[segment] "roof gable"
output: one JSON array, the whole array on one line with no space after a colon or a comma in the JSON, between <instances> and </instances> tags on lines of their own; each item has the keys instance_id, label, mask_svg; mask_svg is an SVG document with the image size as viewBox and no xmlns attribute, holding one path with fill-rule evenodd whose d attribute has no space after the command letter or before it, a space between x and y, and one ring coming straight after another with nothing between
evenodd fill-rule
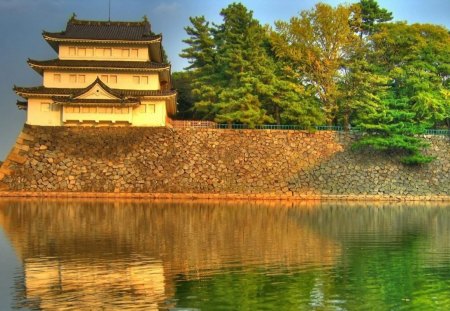
<instances>
[{"instance_id":1,"label":"roof gable","mask_svg":"<svg viewBox=\"0 0 450 311\"><path fill-rule=\"evenodd\" d=\"M74 94L74 98L77 99L120 99L120 97L115 94L112 90L97 77L97 78L94 82L84 89L76 94Z\"/></svg>"}]
</instances>

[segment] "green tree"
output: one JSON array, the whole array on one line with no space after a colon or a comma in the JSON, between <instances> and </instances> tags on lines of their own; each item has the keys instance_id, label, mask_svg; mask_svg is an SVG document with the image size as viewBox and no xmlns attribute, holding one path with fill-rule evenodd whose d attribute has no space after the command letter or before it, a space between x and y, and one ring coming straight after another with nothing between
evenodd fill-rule
<instances>
[{"instance_id":1,"label":"green tree","mask_svg":"<svg viewBox=\"0 0 450 311\"><path fill-rule=\"evenodd\" d=\"M215 34L217 45L217 68L222 78L223 84L217 105L216 121L229 123L238 122L247 124L251 127L268 122L274 121L267 113L263 106L263 97L270 95L272 90L270 86L271 78L269 59L264 47L265 33L263 27L254 19L251 11L241 4L233 3L221 11L224 22L217 27Z\"/></svg>"},{"instance_id":2,"label":"green tree","mask_svg":"<svg viewBox=\"0 0 450 311\"><path fill-rule=\"evenodd\" d=\"M354 19L358 12L354 6L348 6L340 5L335 8L319 2L312 10L301 12L299 17L293 17L289 22L277 21L275 31L272 36L272 40L277 56L290 62L295 70L301 77L299 81L304 85L314 89L314 95L319 98L329 124L335 122L339 109L338 105L339 91L338 84L343 64L353 52L354 47L358 45L359 37L354 31L350 21Z\"/></svg>"},{"instance_id":3,"label":"green tree","mask_svg":"<svg viewBox=\"0 0 450 311\"><path fill-rule=\"evenodd\" d=\"M343 125L344 129L349 129L351 125L356 125L356 123L367 115L376 111L382 105L381 96L385 91L388 80L385 76L380 73L376 65L370 62L370 58L372 53L367 42L360 40L359 46L355 46L353 52L343 63L340 72L338 82L339 95L337 100L339 109L338 114L339 123Z\"/></svg>"},{"instance_id":4,"label":"green tree","mask_svg":"<svg viewBox=\"0 0 450 311\"><path fill-rule=\"evenodd\" d=\"M217 53L215 49L216 45L214 40L213 29L203 16L197 17L190 17L191 26L184 27L189 37L189 38L182 41L188 45L179 56L188 59L190 65L186 69L189 73L191 80L191 95L195 103L192 110L199 116L208 119L214 119L214 108L213 104L218 100L217 96L220 83L220 79L215 66Z\"/></svg>"},{"instance_id":5,"label":"green tree","mask_svg":"<svg viewBox=\"0 0 450 311\"><path fill-rule=\"evenodd\" d=\"M376 0L360 0L359 4L360 8L361 24L361 35L370 35L376 32L380 24L391 21L393 17L391 12L388 12L385 8L380 8Z\"/></svg>"},{"instance_id":6,"label":"green tree","mask_svg":"<svg viewBox=\"0 0 450 311\"><path fill-rule=\"evenodd\" d=\"M172 77L173 87L177 90L178 94L177 99L177 118L186 119L192 119L194 116L194 104L195 102L192 93L192 86L191 82L193 78L193 73L189 71L183 71L181 72L173 72Z\"/></svg>"},{"instance_id":7,"label":"green tree","mask_svg":"<svg viewBox=\"0 0 450 311\"><path fill-rule=\"evenodd\" d=\"M401 162L408 164L418 164L431 162L432 158L423 154L423 149L428 145L417 136L422 134L427 127L435 126L449 119L449 106L447 81L450 56L449 50L450 44L448 31L441 26L399 23L382 24L379 30L370 37L375 52L373 60L379 68L380 73L388 77L388 87L382 96L383 106L372 114L368 114L359 120L358 126L364 132L360 141L355 144L356 148L366 146L385 151L396 151L402 153Z\"/></svg>"},{"instance_id":8,"label":"green tree","mask_svg":"<svg viewBox=\"0 0 450 311\"><path fill-rule=\"evenodd\" d=\"M265 123L278 123L287 122L310 127L323 122L323 113L317 99L312 95L311 88L299 84L299 77L288 63L277 57L273 52L272 43L269 39L269 29L260 25L258 21L253 18L253 13L240 4L233 3L221 11L223 23L211 26L203 17L190 18L191 26L185 28L189 38L183 41L188 45L180 55L189 60L190 65L186 68L190 73L192 89L192 98L195 102L194 106L195 116L226 123L243 123L252 127Z\"/></svg>"}]
</instances>

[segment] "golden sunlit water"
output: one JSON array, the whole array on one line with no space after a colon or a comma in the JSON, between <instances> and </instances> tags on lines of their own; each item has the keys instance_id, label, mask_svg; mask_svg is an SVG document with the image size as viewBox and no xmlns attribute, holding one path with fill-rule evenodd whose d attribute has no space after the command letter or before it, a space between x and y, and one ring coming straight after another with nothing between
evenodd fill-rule
<instances>
[{"instance_id":1,"label":"golden sunlit water","mask_svg":"<svg viewBox=\"0 0 450 311\"><path fill-rule=\"evenodd\" d=\"M199 202L175 202L96 200L19 200L1 199L0 204L0 224L3 235L3 248L9 247L15 256L3 258L5 265L18 267L0 281L10 290L9 299L0 299L0 310L19 309L30 310L450 310L450 204L361 203ZM8 249L0 249L0 254L6 254Z\"/></svg>"}]
</instances>

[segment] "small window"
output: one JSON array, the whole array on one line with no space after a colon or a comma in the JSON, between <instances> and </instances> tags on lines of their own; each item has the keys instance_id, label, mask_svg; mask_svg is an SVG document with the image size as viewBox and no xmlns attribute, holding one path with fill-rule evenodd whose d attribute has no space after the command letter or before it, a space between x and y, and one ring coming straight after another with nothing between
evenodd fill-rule
<instances>
[{"instance_id":1,"label":"small window","mask_svg":"<svg viewBox=\"0 0 450 311\"><path fill-rule=\"evenodd\" d=\"M85 75L78 75L77 79L78 77L78 82L81 83L85 83L85 77L86 79Z\"/></svg>"},{"instance_id":2,"label":"small window","mask_svg":"<svg viewBox=\"0 0 450 311\"><path fill-rule=\"evenodd\" d=\"M80 108L78 105L77 107L73 107L73 112L75 113L79 113L80 112Z\"/></svg>"},{"instance_id":3,"label":"small window","mask_svg":"<svg viewBox=\"0 0 450 311\"><path fill-rule=\"evenodd\" d=\"M75 56L76 54L76 48L74 47L69 47L69 55L71 56Z\"/></svg>"},{"instance_id":4,"label":"small window","mask_svg":"<svg viewBox=\"0 0 450 311\"><path fill-rule=\"evenodd\" d=\"M53 77L54 82L59 82L57 83L61 82L61 74L54 74Z\"/></svg>"},{"instance_id":5,"label":"small window","mask_svg":"<svg viewBox=\"0 0 450 311\"><path fill-rule=\"evenodd\" d=\"M81 56L86 56L86 48L78 48L78 55Z\"/></svg>"},{"instance_id":6,"label":"small window","mask_svg":"<svg viewBox=\"0 0 450 311\"><path fill-rule=\"evenodd\" d=\"M98 111L97 109L98 113L106 113L106 107L98 107Z\"/></svg>"},{"instance_id":7,"label":"small window","mask_svg":"<svg viewBox=\"0 0 450 311\"><path fill-rule=\"evenodd\" d=\"M138 76L133 76L133 83L136 84L140 84L140 77Z\"/></svg>"},{"instance_id":8,"label":"small window","mask_svg":"<svg viewBox=\"0 0 450 311\"><path fill-rule=\"evenodd\" d=\"M72 74L70 75L69 76L69 82L72 83L76 83L77 81L77 76Z\"/></svg>"},{"instance_id":9,"label":"small window","mask_svg":"<svg viewBox=\"0 0 450 311\"><path fill-rule=\"evenodd\" d=\"M104 48L103 52L103 56L111 56L112 54L112 49L110 48Z\"/></svg>"},{"instance_id":10,"label":"small window","mask_svg":"<svg viewBox=\"0 0 450 311\"><path fill-rule=\"evenodd\" d=\"M51 111L51 104L49 103L41 103L40 110L43 112L47 112Z\"/></svg>"},{"instance_id":11,"label":"small window","mask_svg":"<svg viewBox=\"0 0 450 311\"><path fill-rule=\"evenodd\" d=\"M142 76L141 79L141 84L148 84L148 76Z\"/></svg>"},{"instance_id":12,"label":"small window","mask_svg":"<svg viewBox=\"0 0 450 311\"><path fill-rule=\"evenodd\" d=\"M72 107L68 106L70 107L65 107L64 110L66 113L73 113L74 111L74 107Z\"/></svg>"},{"instance_id":13,"label":"small window","mask_svg":"<svg viewBox=\"0 0 450 311\"><path fill-rule=\"evenodd\" d=\"M137 49L131 49L131 57L134 58L138 58L139 50Z\"/></svg>"},{"instance_id":14,"label":"small window","mask_svg":"<svg viewBox=\"0 0 450 311\"><path fill-rule=\"evenodd\" d=\"M92 48L87 48L86 51L86 56L93 56L94 54L94 49Z\"/></svg>"},{"instance_id":15,"label":"small window","mask_svg":"<svg viewBox=\"0 0 450 311\"><path fill-rule=\"evenodd\" d=\"M121 52L121 56L127 58L130 56L130 50L128 49L122 49Z\"/></svg>"},{"instance_id":16,"label":"small window","mask_svg":"<svg viewBox=\"0 0 450 311\"><path fill-rule=\"evenodd\" d=\"M140 113L146 113L146 106L145 104L142 104L137 108L137 112Z\"/></svg>"},{"instance_id":17,"label":"small window","mask_svg":"<svg viewBox=\"0 0 450 311\"><path fill-rule=\"evenodd\" d=\"M97 108L95 107L89 107L89 112L92 113L96 113L97 112Z\"/></svg>"},{"instance_id":18,"label":"small window","mask_svg":"<svg viewBox=\"0 0 450 311\"><path fill-rule=\"evenodd\" d=\"M110 83L115 84L117 83L117 75L111 75L110 78Z\"/></svg>"},{"instance_id":19,"label":"small window","mask_svg":"<svg viewBox=\"0 0 450 311\"><path fill-rule=\"evenodd\" d=\"M149 104L147 108L147 112L150 113L155 113L155 105L153 104Z\"/></svg>"},{"instance_id":20,"label":"small window","mask_svg":"<svg viewBox=\"0 0 450 311\"><path fill-rule=\"evenodd\" d=\"M104 83L108 83L108 79L109 81L108 76L109 75L101 75L101 79Z\"/></svg>"},{"instance_id":21,"label":"small window","mask_svg":"<svg viewBox=\"0 0 450 311\"><path fill-rule=\"evenodd\" d=\"M90 111L89 107L82 107L81 112L84 113L89 113Z\"/></svg>"}]
</instances>

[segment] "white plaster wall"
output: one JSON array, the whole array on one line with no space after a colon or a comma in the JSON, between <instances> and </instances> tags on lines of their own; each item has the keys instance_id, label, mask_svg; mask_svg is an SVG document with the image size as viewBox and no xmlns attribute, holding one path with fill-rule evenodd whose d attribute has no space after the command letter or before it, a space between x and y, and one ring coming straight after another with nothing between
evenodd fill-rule
<instances>
[{"instance_id":1,"label":"white plaster wall","mask_svg":"<svg viewBox=\"0 0 450 311\"><path fill-rule=\"evenodd\" d=\"M158 73L134 73L108 72L98 72L94 73L86 72L69 72L48 70L44 72L43 79L43 84L45 87L58 88L83 88L89 85L98 77L111 88L124 89L151 90L160 90L160 84ZM59 75L61 80L55 79L55 75ZM139 77L139 82L138 84L135 77Z\"/></svg>"},{"instance_id":2,"label":"white plaster wall","mask_svg":"<svg viewBox=\"0 0 450 311\"><path fill-rule=\"evenodd\" d=\"M132 108L130 107L121 108L111 107L97 107L65 107L63 112L62 117L63 122L75 121L76 122L113 122L111 123L119 122L123 122L132 123ZM74 109L68 113L68 108L72 108Z\"/></svg>"},{"instance_id":3,"label":"white plaster wall","mask_svg":"<svg viewBox=\"0 0 450 311\"><path fill-rule=\"evenodd\" d=\"M52 126L62 126L61 115L61 110L60 106L54 104L50 98L44 98L40 99L36 98L33 98L28 100L27 120L26 123L31 125Z\"/></svg>"},{"instance_id":4,"label":"white plaster wall","mask_svg":"<svg viewBox=\"0 0 450 311\"><path fill-rule=\"evenodd\" d=\"M129 107L125 108L109 107L77 107L71 108L65 107L62 112L61 106L52 104L51 99L29 99L28 103L27 118L27 124L31 125L48 126L59 126L64 125L64 122L110 122L114 123L119 122L127 122L134 126L165 126L166 118L166 104L164 100L156 101L143 101L139 107Z\"/></svg>"},{"instance_id":5,"label":"white plaster wall","mask_svg":"<svg viewBox=\"0 0 450 311\"><path fill-rule=\"evenodd\" d=\"M59 59L70 60L115 60L138 61L150 61L148 47L142 46L132 46L128 45L120 46L111 46L106 45L102 46L89 46L75 45L59 44Z\"/></svg>"},{"instance_id":6,"label":"white plaster wall","mask_svg":"<svg viewBox=\"0 0 450 311\"><path fill-rule=\"evenodd\" d=\"M166 104L164 100L158 101L142 101L140 107L133 108L133 118L132 125L137 126L165 126L166 116Z\"/></svg>"}]
</instances>

